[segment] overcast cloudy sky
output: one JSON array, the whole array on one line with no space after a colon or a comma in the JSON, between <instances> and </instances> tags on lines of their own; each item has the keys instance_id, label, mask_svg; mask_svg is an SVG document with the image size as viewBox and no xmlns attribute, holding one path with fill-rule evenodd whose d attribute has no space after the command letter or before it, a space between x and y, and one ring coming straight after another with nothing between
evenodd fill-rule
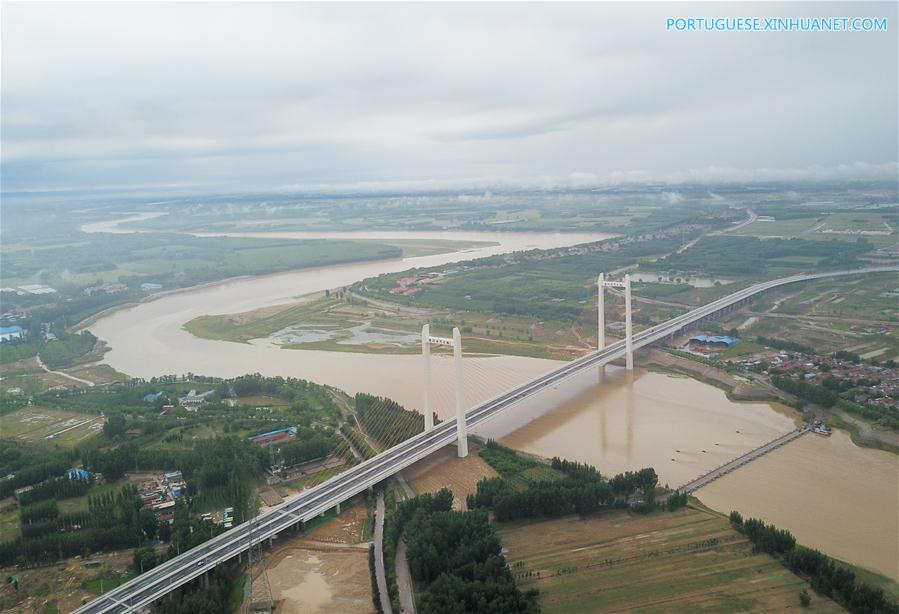
<instances>
[{"instance_id":1,"label":"overcast cloudy sky","mask_svg":"<svg viewBox=\"0 0 899 614\"><path fill-rule=\"evenodd\" d=\"M475 184L580 184L626 179L765 179L815 177L895 177L897 154L897 3L578 4L192 4L2 4L2 182L4 191L135 185L190 185L235 188L293 188L334 184L436 186ZM888 16L887 33L666 33L664 17L671 16Z\"/></svg>"}]
</instances>

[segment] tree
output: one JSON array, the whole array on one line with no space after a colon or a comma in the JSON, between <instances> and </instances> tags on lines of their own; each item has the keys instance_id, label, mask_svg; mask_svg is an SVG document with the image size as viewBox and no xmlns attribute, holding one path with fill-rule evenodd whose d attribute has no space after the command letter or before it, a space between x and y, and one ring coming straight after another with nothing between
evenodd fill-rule
<instances>
[{"instance_id":1,"label":"tree","mask_svg":"<svg viewBox=\"0 0 899 614\"><path fill-rule=\"evenodd\" d=\"M136 549L134 553L134 566L136 571L143 573L155 567L158 563L156 554L153 548L146 548Z\"/></svg>"},{"instance_id":2,"label":"tree","mask_svg":"<svg viewBox=\"0 0 899 614\"><path fill-rule=\"evenodd\" d=\"M811 601L811 597L806 589L802 589L799 594L799 600L801 606L806 608L810 606Z\"/></svg>"},{"instance_id":3,"label":"tree","mask_svg":"<svg viewBox=\"0 0 899 614\"><path fill-rule=\"evenodd\" d=\"M140 525L143 532L146 535L147 539L152 539L157 533L159 526L158 520L154 512L149 509L141 509L139 513Z\"/></svg>"},{"instance_id":4,"label":"tree","mask_svg":"<svg viewBox=\"0 0 899 614\"><path fill-rule=\"evenodd\" d=\"M123 436L126 429L125 419L124 415L120 413L116 413L109 416L107 421L103 427L104 434L107 438L112 439Z\"/></svg>"}]
</instances>

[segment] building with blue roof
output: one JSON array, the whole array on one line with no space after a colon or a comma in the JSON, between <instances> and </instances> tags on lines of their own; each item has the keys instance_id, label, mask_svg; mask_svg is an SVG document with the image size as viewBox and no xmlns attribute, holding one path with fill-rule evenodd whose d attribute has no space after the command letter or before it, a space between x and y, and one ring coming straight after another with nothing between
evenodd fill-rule
<instances>
[{"instance_id":1,"label":"building with blue roof","mask_svg":"<svg viewBox=\"0 0 899 614\"><path fill-rule=\"evenodd\" d=\"M78 480L86 482L90 480L90 473L86 470L82 468L72 468L67 471L66 475L69 480Z\"/></svg>"},{"instance_id":2,"label":"building with blue roof","mask_svg":"<svg viewBox=\"0 0 899 614\"><path fill-rule=\"evenodd\" d=\"M20 339L24 336L24 330L21 326L15 325L10 326L0 327L0 342L5 342Z\"/></svg>"},{"instance_id":3,"label":"building with blue roof","mask_svg":"<svg viewBox=\"0 0 899 614\"><path fill-rule=\"evenodd\" d=\"M692 337L690 340L691 343L699 343L715 345L722 344L731 347L737 344L739 340L736 338L724 335L710 335L703 334Z\"/></svg>"}]
</instances>

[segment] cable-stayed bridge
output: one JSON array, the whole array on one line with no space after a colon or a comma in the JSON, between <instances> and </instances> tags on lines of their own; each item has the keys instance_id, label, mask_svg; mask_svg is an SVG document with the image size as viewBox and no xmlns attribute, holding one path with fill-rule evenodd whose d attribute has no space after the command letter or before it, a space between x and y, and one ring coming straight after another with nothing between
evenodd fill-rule
<instances>
[{"instance_id":1,"label":"cable-stayed bridge","mask_svg":"<svg viewBox=\"0 0 899 614\"><path fill-rule=\"evenodd\" d=\"M447 420L308 490L277 507L248 521L145 573L76 610L80 614L121 613L132 612L160 598L182 585L204 574L220 563L237 556L256 544L315 517L463 436L466 432L526 399L566 380L585 370L602 366L624 356L629 352L736 309L752 298L770 289L804 281L840 276L882 272L899 272L899 267L885 266L843 271L798 275L753 285L633 335L580 357L528 382L517 386L464 412L464 424L458 425L458 418ZM603 285L612 285L600 279L600 292ZM433 338L434 342L443 343L450 341ZM624 285L629 295L629 279Z\"/></svg>"}]
</instances>

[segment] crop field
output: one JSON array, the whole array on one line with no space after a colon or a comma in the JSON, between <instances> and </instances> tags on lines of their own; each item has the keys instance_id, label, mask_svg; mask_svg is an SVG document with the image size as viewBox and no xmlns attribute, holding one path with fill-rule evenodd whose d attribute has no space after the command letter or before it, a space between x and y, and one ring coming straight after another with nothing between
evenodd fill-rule
<instances>
[{"instance_id":1,"label":"crop field","mask_svg":"<svg viewBox=\"0 0 899 614\"><path fill-rule=\"evenodd\" d=\"M826 234L836 234L840 233L875 236L879 234L886 235L891 234L897 223L897 216L895 212L848 212L846 213L835 213L827 217L823 226L817 231Z\"/></svg>"},{"instance_id":2,"label":"crop field","mask_svg":"<svg viewBox=\"0 0 899 614\"><path fill-rule=\"evenodd\" d=\"M721 324L725 327L738 327L747 338L758 336L774 337L798 342L812 347L821 352L844 350L856 353L865 358L875 358L882 361L899 357L899 313L895 307L899 289L899 279L894 275L881 274L869 276L820 281L780 290L752 304L750 318L742 311ZM731 354L743 354L752 348L741 343Z\"/></svg>"},{"instance_id":3,"label":"crop field","mask_svg":"<svg viewBox=\"0 0 899 614\"><path fill-rule=\"evenodd\" d=\"M101 416L34 407L28 407L0 417L0 437L7 439L14 439L21 442L52 442L65 447L73 447L100 432L105 421Z\"/></svg>"},{"instance_id":4,"label":"crop field","mask_svg":"<svg viewBox=\"0 0 899 614\"><path fill-rule=\"evenodd\" d=\"M820 218L814 217L770 221L758 220L740 229L736 230L733 234L747 236L788 238L798 236L811 231L816 225L820 223Z\"/></svg>"},{"instance_id":5,"label":"crop field","mask_svg":"<svg viewBox=\"0 0 899 614\"><path fill-rule=\"evenodd\" d=\"M617 512L585 519L568 518L539 522L513 523L497 526L513 574L521 589L537 588L540 592L540 605L543 612L580 612L613 611L670 612L725 611L768 612L799 608L798 594L804 587L812 596L811 610L826 612L843 611L837 604L813 592L806 581L796 576L771 556L752 553L752 544L729 526L727 519L714 513L690 507L676 512L645 515Z\"/></svg>"}]
</instances>

